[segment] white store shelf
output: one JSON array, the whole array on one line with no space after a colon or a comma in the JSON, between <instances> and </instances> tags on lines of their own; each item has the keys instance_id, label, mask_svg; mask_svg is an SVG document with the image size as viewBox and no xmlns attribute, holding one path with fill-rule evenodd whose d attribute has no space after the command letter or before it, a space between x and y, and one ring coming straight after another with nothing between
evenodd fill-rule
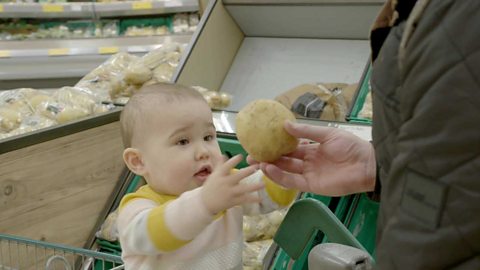
<instances>
[{"instance_id":1,"label":"white store shelf","mask_svg":"<svg viewBox=\"0 0 480 270\"><path fill-rule=\"evenodd\" d=\"M105 17L128 16L172 13L185 12L191 12L198 11L198 1L194 0L170 0L158 1L132 1L108 3L86 2L60 3L5 3L0 4L0 18L100 18Z\"/></svg>"}]
</instances>

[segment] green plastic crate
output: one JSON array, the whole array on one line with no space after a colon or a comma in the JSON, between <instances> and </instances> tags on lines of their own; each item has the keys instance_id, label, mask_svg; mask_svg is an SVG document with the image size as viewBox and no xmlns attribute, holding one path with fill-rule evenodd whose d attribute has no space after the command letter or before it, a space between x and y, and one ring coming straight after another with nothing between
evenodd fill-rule
<instances>
[{"instance_id":1,"label":"green plastic crate","mask_svg":"<svg viewBox=\"0 0 480 270\"><path fill-rule=\"evenodd\" d=\"M237 169L243 168L249 165L246 161L247 153L248 152L246 152L238 141L238 140L231 138L227 138L219 137L217 138L222 154L230 158L238 154L242 154L243 156L243 160L237 165Z\"/></svg>"},{"instance_id":2,"label":"green plastic crate","mask_svg":"<svg viewBox=\"0 0 480 270\"><path fill-rule=\"evenodd\" d=\"M367 95L370 91L371 87L370 88L371 66L372 65L368 64L364 73L361 79L361 83L351 110L349 115L347 118L349 122L360 123L367 123L371 124L371 119L362 118L358 116L363 107Z\"/></svg>"},{"instance_id":3,"label":"green plastic crate","mask_svg":"<svg viewBox=\"0 0 480 270\"><path fill-rule=\"evenodd\" d=\"M375 257L376 231L377 225L377 220L379 208L379 202L371 200L365 193L355 195L355 197L351 207L347 215L346 221L346 225L348 229L366 249L372 256L374 259Z\"/></svg>"},{"instance_id":4,"label":"green plastic crate","mask_svg":"<svg viewBox=\"0 0 480 270\"><path fill-rule=\"evenodd\" d=\"M165 17L147 18L141 19L137 18L133 19L124 19L120 20L119 29L120 34L124 34L126 30L130 27L150 27L148 26L155 27L166 26L171 33L173 29L173 16L163 16Z\"/></svg>"}]
</instances>

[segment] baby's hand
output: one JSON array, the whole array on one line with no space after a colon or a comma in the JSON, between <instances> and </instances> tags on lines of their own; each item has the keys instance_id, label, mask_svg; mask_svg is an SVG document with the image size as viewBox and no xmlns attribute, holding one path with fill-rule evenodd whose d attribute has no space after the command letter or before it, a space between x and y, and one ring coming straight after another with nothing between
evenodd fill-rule
<instances>
[{"instance_id":1,"label":"baby's hand","mask_svg":"<svg viewBox=\"0 0 480 270\"><path fill-rule=\"evenodd\" d=\"M251 193L262 189L264 186L263 182L251 184L240 183L241 180L251 175L257 171L259 165L254 165L241 169L234 173L230 172L242 159L242 155L237 155L218 166L214 170L205 183L202 188L202 198L207 208L212 214L216 214L231 207L247 203L259 203L261 198Z\"/></svg>"}]
</instances>

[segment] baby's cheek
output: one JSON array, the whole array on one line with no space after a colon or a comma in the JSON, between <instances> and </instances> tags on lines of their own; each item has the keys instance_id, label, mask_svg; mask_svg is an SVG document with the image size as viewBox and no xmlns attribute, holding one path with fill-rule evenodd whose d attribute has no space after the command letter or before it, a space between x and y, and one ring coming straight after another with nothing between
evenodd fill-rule
<instances>
[{"instance_id":1,"label":"baby's cheek","mask_svg":"<svg viewBox=\"0 0 480 270\"><path fill-rule=\"evenodd\" d=\"M227 158L229 157L222 155L220 149L216 149L211 152L212 154L212 159L213 165L217 165L222 163L229 159Z\"/></svg>"}]
</instances>

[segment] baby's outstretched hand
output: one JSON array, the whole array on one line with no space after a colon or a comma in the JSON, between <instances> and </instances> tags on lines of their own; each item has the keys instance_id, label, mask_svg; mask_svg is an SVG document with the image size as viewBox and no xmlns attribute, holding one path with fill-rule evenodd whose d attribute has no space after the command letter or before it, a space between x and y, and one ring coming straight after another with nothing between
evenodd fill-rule
<instances>
[{"instance_id":1,"label":"baby's outstretched hand","mask_svg":"<svg viewBox=\"0 0 480 270\"><path fill-rule=\"evenodd\" d=\"M252 165L241 169L234 173L230 173L234 167L242 161L242 155L236 155L217 167L208 178L202 188L202 198L207 208L212 214L216 214L222 211L237 205L260 202L260 198L256 195L251 193L262 189L264 186L263 182L255 183L252 184L240 183L241 180L255 173L258 169L258 165Z\"/></svg>"}]
</instances>

